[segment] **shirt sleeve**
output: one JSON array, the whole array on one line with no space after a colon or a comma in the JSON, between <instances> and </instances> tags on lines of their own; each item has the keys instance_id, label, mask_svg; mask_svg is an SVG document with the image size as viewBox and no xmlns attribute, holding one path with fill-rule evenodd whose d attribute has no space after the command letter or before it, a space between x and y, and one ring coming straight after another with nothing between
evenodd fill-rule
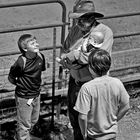
<instances>
[{"instance_id":1,"label":"shirt sleeve","mask_svg":"<svg viewBox=\"0 0 140 140\"><path fill-rule=\"evenodd\" d=\"M120 95L120 97L119 106L123 107L127 106L125 105L129 103L129 99L130 97L125 88L123 84L122 83L121 81Z\"/></svg>"},{"instance_id":2,"label":"shirt sleeve","mask_svg":"<svg viewBox=\"0 0 140 140\"><path fill-rule=\"evenodd\" d=\"M91 98L91 97L88 93L88 91L85 85L83 85L80 90L78 95L76 103L74 107L75 110L82 114L86 114L84 115L88 114L89 110L90 110Z\"/></svg>"},{"instance_id":3,"label":"shirt sleeve","mask_svg":"<svg viewBox=\"0 0 140 140\"><path fill-rule=\"evenodd\" d=\"M46 63L44 55L41 53L43 61L42 70L43 71L47 70L46 69Z\"/></svg>"},{"instance_id":4,"label":"shirt sleeve","mask_svg":"<svg viewBox=\"0 0 140 140\"><path fill-rule=\"evenodd\" d=\"M78 62L81 64L88 64L88 59L90 52L88 53L81 52L79 56Z\"/></svg>"},{"instance_id":5,"label":"shirt sleeve","mask_svg":"<svg viewBox=\"0 0 140 140\"><path fill-rule=\"evenodd\" d=\"M112 30L108 27L105 32L104 42L103 43L101 47L101 49L102 49L106 50L111 56L113 42L113 34Z\"/></svg>"},{"instance_id":6,"label":"shirt sleeve","mask_svg":"<svg viewBox=\"0 0 140 140\"><path fill-rule=\"evenodd\" d=\"M73 31L73 29L72 27L67 37L66 38L62 47L62 53L66 53L70 52L71 43L72 45L73 43L72 35Z\"/></svg>"}]
</instances>

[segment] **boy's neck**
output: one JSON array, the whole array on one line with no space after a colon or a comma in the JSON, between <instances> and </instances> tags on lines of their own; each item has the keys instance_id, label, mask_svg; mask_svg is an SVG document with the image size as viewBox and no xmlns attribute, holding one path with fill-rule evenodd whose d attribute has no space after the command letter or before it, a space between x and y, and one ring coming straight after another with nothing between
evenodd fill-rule
<instances>
[{"instance_id":1,"label":"boy's neck","mask_svg":"<svg viewBox=\"0 0 140 140\"><path fill-rule=\"evenodd\" d=\"M106 76L108 76L108 74L105 74L101 76L96 74L92 75L93 80L94 78L98 78Z\"/></svg>"},{"instance_id":2,"label":"boy's neck","mask_svg":"<svg viewBox=\"0 0 140 140\"><path fill-rule=\"evenodd\" d=\"M28 59L32 59L36 57L37 55L37 53L28 51L25 53L25 55Z\"/></svg>"}]
</instances>

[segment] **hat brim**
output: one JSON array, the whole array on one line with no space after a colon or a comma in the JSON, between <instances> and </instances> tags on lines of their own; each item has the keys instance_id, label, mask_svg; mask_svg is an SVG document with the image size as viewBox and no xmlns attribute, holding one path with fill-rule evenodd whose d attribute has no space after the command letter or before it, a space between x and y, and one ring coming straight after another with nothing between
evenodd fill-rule
<instances>
[{"instance_id":1,"label":"hat brim","mask_svg":"<svg viewBox=\"0 0 140 140\"><path fill-rule=\"evenodd\" d=\"M91 14L96 18L100 18L104 17L104 15L100 13L96 12L90 12L78 13L79 12L71 13L73 12L69 13L69 18L75 19L73 18L78 18L85 15L86 14Z\"/></svg>"}]
</instances>

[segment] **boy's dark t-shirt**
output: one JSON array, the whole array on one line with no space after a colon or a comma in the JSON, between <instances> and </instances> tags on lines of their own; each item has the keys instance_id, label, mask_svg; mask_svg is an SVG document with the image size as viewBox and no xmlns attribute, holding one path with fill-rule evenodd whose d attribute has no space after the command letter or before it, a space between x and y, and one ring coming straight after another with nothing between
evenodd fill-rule
<instances>
[{"instance_id":1,"label":"boy's dark t-shirt","mask_svg":"<svg viewBox=\"0 0 140 140\"><path fill-rule=\"evenodd\" d=\"M45 64L45 59L43 54L41 54L42 58L39 55L31 53L26 53L25 57L26 59L26 63L24 66L24 61L22 57L24 56L20 55L17 60L11 68L8 77L10 82L16 85L15 94L19 97L25 98L30 99L28 98L33 98L37 97L40 93L41 77L41 73L46 69Z\"/></svg>"}]
</instances>

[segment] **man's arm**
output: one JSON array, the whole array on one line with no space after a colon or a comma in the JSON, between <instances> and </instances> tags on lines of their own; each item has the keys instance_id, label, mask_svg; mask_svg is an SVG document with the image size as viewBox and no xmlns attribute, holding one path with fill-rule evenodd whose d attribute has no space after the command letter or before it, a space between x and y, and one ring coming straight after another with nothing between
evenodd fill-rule
<instances>
[{"instance_id":1,"label":"man's arm","mask_svg":"<svg viewBox=\"0 0 140 140\"><path fill-rule=\"evenodd\" d=\"M78 118L79 124L81 131L82 134L84 139L85 140L87 139L87 115L79 113L79 117Z\"/></svg>"}]
</instances>

